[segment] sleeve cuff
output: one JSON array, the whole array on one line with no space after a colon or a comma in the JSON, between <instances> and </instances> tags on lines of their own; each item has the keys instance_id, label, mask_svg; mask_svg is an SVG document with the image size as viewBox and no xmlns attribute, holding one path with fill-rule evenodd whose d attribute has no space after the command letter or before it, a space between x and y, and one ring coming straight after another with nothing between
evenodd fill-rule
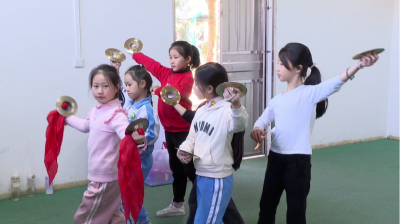
<instances>
[{"instance_id":1,"label":"sleeve cuff","mask_svg":"<svg viewBox=\"0 0 400 224\"><path fill-rule=\"evenodd\" d=\"M241 107L237 109L235 109L231 108L232 112L232 116L235 117L240 117L245 110L245 109L242 104Z\"/></svg>"}]
</instances>

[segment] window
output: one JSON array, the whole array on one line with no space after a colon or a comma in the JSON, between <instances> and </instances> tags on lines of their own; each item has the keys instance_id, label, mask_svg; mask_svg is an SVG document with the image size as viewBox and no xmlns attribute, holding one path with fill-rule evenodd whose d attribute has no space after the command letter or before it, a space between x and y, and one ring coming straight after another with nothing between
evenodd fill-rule
<instances>
[{"instance_id":1,"label":"window","mask_svg":"<svg viewBox=\"0 0 400 224\"><path fill-rule=\"evenodd\" d=\"M220 48L219 44L220 24L220 0L173 0L175 3L175 40L184 40L197 47L200 53L201 63L202 64L209 62L220 62ZM191 99L193 103L193 109L197 108L202 101L198 100L192 91Z\"/></svg>"}]
</instances>

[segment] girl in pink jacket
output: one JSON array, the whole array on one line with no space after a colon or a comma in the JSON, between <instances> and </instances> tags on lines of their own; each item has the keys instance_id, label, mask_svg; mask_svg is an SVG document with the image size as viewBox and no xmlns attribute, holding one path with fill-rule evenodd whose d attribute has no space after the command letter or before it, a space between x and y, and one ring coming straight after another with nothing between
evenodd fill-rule
<instances>
[{"instance_id":1,"label":"girl in pink jacket","mask_svg":"<svg viewBox=\"0 0 400 224\"><path fill-rule=\"evenodd\" d=\"M88 179L89 181L88 188L84 193L82 202L77 211L74 218L74 222L79 224L86 223L125 223L124 215L119 210L121 201L121 197L118 180L118 171L117 164L119 153L120 142L125 136L125 130L129 124L126 110L121 108L121 102L118 98L121 93L120 86L120 79L116 69L109 65L100 65L92 70L89 77L90 85L93 95L99 104L92 108L88 114L86 119L81 119L75 116L70 116L66 119L66 123L70 126L80 131L85 133L89 132L88 145Z\"/></svg>"}]
</instances>

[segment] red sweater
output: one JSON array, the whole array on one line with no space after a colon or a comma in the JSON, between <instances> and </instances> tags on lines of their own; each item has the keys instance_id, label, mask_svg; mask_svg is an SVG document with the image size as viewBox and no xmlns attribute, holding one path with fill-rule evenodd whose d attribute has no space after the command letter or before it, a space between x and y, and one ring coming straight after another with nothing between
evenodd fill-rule
<instances>
[{"instance_id":1,"label":"red sweater","mask_svg":"<svg viewBox=\"0 0 400 224\"><path fill-rule=\"evenodd\" d=\"M161 64L141 53L135 53L132 57L138 64L142 64L149 72L161 82L161 87L156 90L155 93L159 97L158 104L158 115L163 126L166 131L171 132L188 132L190 129L190 124L185 121L180 114L176 111L174 107L166 104L161 100L160 93L161 89L167 85L175 87L180 93L181 97L179 104L188 110L191 110L192 104L191 100L189 98L191 94L194 81L191 71L180 73L173 74L173 69L162 66Z\"/></svg>"}]
</instances>

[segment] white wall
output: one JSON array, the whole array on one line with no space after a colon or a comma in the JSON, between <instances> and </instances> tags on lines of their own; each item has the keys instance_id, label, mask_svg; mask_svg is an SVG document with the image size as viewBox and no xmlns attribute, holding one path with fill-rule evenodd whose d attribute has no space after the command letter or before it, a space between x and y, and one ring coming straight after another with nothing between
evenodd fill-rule
<instances>
[{"instance_id":1,"label":"white wall","mask_svg":"<svg viewBox=\"0 0 400 224\"><path fill-rule=\"evenodd\" d=\"M395 0L394 14L393 19L392 44L391 49L390 68L389 87L387 117L387 135L390 136L399 137L399 61L399 4L399 0Z\"/></svg>"},{"instance_id":2,"label":"white wall","mask_svg":"<svg viewBox=\"0 0 400 224\"><path fill-rule=\"evenodd\" d=\"M311 139L312 145L317 145L365 139L377 137L385 137L386 133L388 94L388 86L390 70L390 59L392 48L392 32L394 0L357 0L347 1L343 0L329 1L309 0L305 1L277 1L277 53L286 44L290 42L301 42L310 48L314 62L321 71L323 80L326 80L335 76L349 67L356 63L351 57L358 53L373 48L383 47L387 50L380 56L380 60L374 67L361 70L353 81L350 81L342 87L341 91L329 98L329 107L326 114L322 118L317 120ZM287 85L278 81L276 88L276 94L285 91Z\"/></svg>"},{"instance_id":3,"label":"white wall","mask_svg":"<svg viewBox=\"0 0 400 224\"><path fill-rule=\"evenodd\" d=\"M27 173L32 172L37 175L37 188L43 188L46 171L44 164L45 131L47 126L46 115L55 108L55 100L62 95L69 95L77 101L79 106L77 116L84 118L88 112L96 103L88 89L88 76L91 69L102 63L110 63L103 52L108 48L118 48L126 54L127 60L122 64L121 72L126 71L128 67L135 64L122 47L127 38L135 37L143 40L144 46L142 51L165 65L169 65L168 49L173 40L173 13L171 1L157 0L136 1L120 0L113 1L99 0L89 0L81 1L81 45L85 68L73 68L75 53L73 0L46 1L42 0L26 1L8 1L2 4L2 12L0 16L2 23L2 41L0 41L0 58L2 65L0 73L0 100L1 104L0 121L0 196L8 193L11 174L17 170L21 175L23 189L25 189ZM87 135L66 126L62 149L58 160L59 169L53 184L60 184L82 180L86 180L87 170Z\"/></svg>"}]
</instances>

